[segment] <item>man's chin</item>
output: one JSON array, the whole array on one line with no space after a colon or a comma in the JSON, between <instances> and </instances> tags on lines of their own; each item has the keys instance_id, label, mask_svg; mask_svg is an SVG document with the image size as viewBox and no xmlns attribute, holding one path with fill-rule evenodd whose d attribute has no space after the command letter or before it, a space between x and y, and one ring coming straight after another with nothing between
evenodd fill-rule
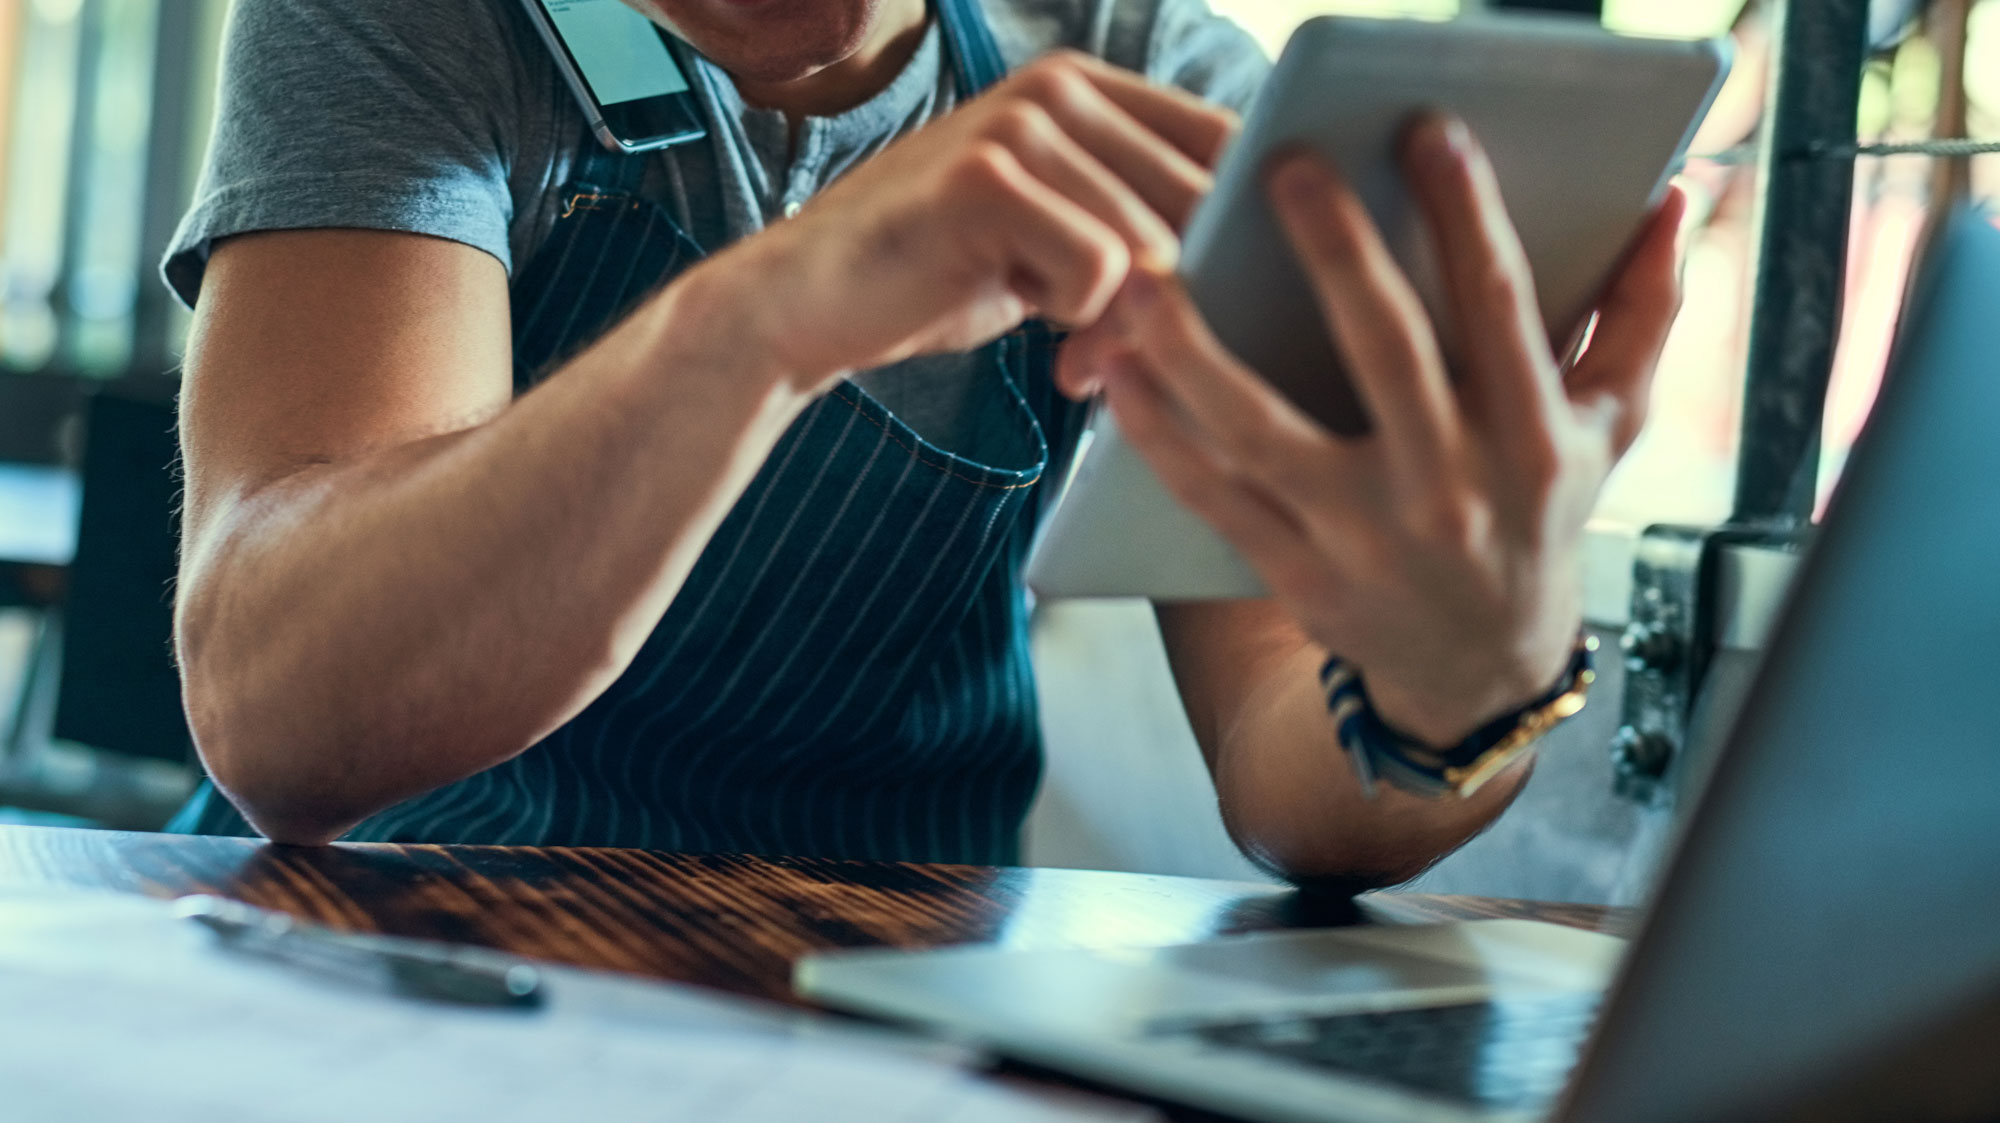
<instances>
[{"instance_id":1,"label":"man's chin","mask_svg":"<svg viewBox=\"0 0 2000 1123\"><path fill-rule=\"evenodd\" d=\"M795 53L741 52L700 48L703 54L741 84L768 87L804 80L845 58L844 53L822 58L818 55L804 56Z\"/></svg>"},{"instance_id":2,"label":"man's chin","mask_svg":"<svg viewBox=\"0 0 2000 1123\"><path fill-rule=\"evenodd\" d=\"M873 27L879 0L627 0L740 80L766 85L800 80L851 57L865 43Z\"/></svg>"}]
</instances>

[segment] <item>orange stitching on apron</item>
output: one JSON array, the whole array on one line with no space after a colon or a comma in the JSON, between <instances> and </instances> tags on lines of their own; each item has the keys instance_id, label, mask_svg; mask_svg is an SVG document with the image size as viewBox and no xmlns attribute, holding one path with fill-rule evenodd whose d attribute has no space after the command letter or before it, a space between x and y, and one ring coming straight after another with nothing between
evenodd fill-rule
<instances>
[{"instance_id":1,"label":"orange stitching on apron","mask_svg":"<svg viewBox=\"0 0 2000 1123\"><path fill-rule=\"evenodd\" d=\"M618 209L619 205L637 209L641 201L624 196L590 193L581 193L568 198L559 218L568 219L579 211L601 211Z\"/></svg>"}]
</instances>

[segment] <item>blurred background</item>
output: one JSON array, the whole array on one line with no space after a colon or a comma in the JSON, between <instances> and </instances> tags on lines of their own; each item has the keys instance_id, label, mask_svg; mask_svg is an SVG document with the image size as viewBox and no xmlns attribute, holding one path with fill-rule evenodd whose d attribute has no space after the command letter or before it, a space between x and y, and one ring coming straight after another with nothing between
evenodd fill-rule
<instances>
[{"instance_id":1,"label":"blurred background","mask_svg":"<svg viewBox=\"0 0 2000 1123\"><path fill-rule=\"evenodd\" d=\"M192 751L180 718L166 631L173 553L172 394L186 318L155 277L154 266L192 192L213 110L218 44L229 0L0 0L0 819L148 829L159 825L193 783ZM1757 172L1754 154L1768 84L1767 12L1740 0L1589 0L1568 5L1625 32L1680 36L1734 35L1737 70L1696 144L1684 178L1689 190L1687 303L1658 377L1651 427L1603 497L1595 603L1614 604L1630 590L1631 534L1654 523L1715 524L1729 517L1739 455ZM1050 734L1051 778L1031 824L1029 856L1038 863L1224 876L1257 876L1227 843L1143 605L1105 603L1044 606L1036 640ZM1606 749L1619 723L1615 666L1589 715L1553 742L1523 808L1423 883L1442 890L1585 900L1626 900L1643 891L1670 809L1617 794ZM2000 134L2000 0L1962 0L1942 31L1913 4L1879 4L1857 118L1862 143ZM1857 161L1845 316L1825 418L1821 486L1830 486L1875 396L1910 262L1937 183L1934 161L1918 155ZM1466 12L1456 0L1210 0L1276 52L1299 21L1323 13L1448 20ZM1974 197L2000 197L2000 155L1962 161Z\"/></svg>"}]
</instances>

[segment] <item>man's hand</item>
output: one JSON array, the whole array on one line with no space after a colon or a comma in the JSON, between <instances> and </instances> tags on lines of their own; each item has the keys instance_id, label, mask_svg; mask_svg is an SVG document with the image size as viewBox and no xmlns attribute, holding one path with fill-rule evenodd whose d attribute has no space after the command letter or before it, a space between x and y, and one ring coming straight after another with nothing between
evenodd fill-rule
<instances>
[{"instance_id":1,"label":"man's hand","mask_svg":"<svg viewBox=\"0 0 2000 1123\"><path fill-rule=\"evenodd\" d=\"M849 373L921 354L971 349L1036 316L1084 326L1099 319L1136 263L1169 270L1178 258L1178 230L1211 186L1211 168L1237 125L1232 114L1087 56L1062 51L1030 65L947 117L894 145L815 199L798 215L705 265L709 282L735 294L743 306L763 309L749 345L767 348L801 389L816 390Z\"/></svg>"},{"instance_id":2,"label":"man's hand","mask_svg":"<svg viewBox=\"0 0 2000 1123\"><path fill-rule=\"evenodd\" d=\"M1073 394L1100 386L1122 430L1178 499L1210 522L1241 551L1312 640L1358 665L1384 719L1434 744L1447 745L1551 688L1568 659L1580 621L1580 534L1607 474L1641 429L1651 374L1678 308L1676 236L1685 201L1676 191L1658 211L1605 295L1590 348L1570 371L1561 370L1546 336L1527 264L1487 159L1461 124L1439 119L1412 131L1407 174L1432 228L1463 354L1446 357L1436 328L1357 197L1336 171L1313 157L1293 156L1271 169L1272 197L1375 427L1363 440L1335 438L1224 351L1178 284L1162 271L1135 270L1104 321L1071 341L1060 377Z\"/></svg>"}]
</instances>

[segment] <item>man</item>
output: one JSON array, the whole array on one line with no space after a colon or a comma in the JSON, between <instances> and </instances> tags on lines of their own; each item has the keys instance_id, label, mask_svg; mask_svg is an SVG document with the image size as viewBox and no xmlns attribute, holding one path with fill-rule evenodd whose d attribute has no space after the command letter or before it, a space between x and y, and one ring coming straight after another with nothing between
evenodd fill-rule
<instances>
[{"instance_id":1,"label":"man","mask_svg":"<svg viewBox=\"0 0 2000 1123\"><path fill-rule=\"evenodd\" d=\"M616 845L1007 862L1040 766L1018 573L1026 538L1076 442L1081 399L1097 391L1174 493L1235 543L1274 591L1270 602L1159 606L1162 633L1231 830L1247 853L1288 876L1373 884L1409 877L1492 821L1525 780L1525 758L1467 797L1366 796L1338 738L1318 671L1333 651L1365 681L1368 712L1420 750L1537 723L1542 702L1575 679L1581 525L1608 470L1636 434L1651 368L1676 307L1675 200L1662 209L1605 297L1591 351L1566 372L1551 357L1522 257L1477 144L1451 121L1429 122L1412 135L1410 179L1435 229L1463 353L1450 356L1338 172L1304 156L1271 170L1273 196L1377 426L1366 440L1335 440L1234 362L1209 335L1171 275L1178 236L1234 123L1193 93L1242 106L1263 71L1254 46L1188 0L634 0L683 35L712 140L656 157L618 157L596 148L513 0L238 0L209 175L166 270L196 311L182 408L189 485L177 638L190 720L214 782L176 824L309 843L348 838ZM981 73L982 47L997 46L1015 73ZM1057 358L1047 322L1075 329Z\"/></svg>"}]
</instances>

